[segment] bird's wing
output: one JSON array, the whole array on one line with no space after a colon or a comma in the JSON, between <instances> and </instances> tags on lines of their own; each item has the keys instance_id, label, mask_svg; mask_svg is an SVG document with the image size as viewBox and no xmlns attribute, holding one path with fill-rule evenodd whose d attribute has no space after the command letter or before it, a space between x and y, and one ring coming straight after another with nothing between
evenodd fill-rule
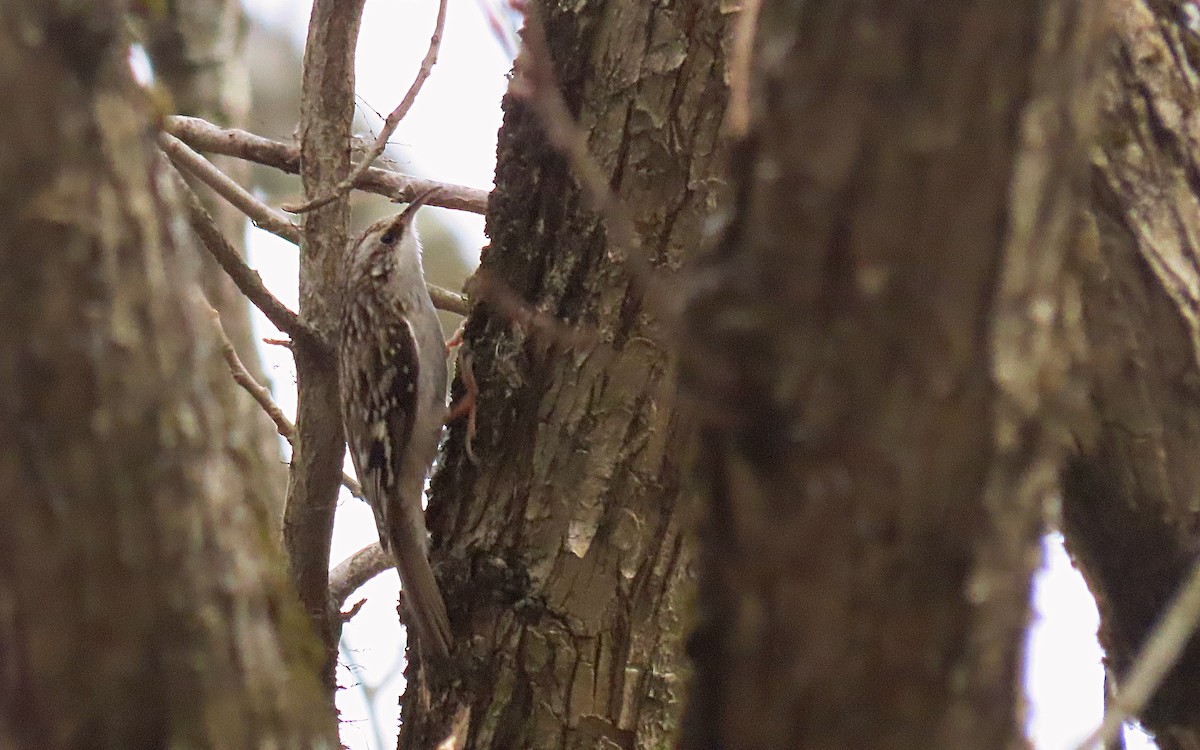
<instances>
[{"instance_id":1,"label":"bird's wing","mask_svg":"<svg viewBox=\"0 0 1200 750\"><path fill-rule=\"evenodd\" d=\"M373 343L363 352L365 365L351 374L360 380L356 385L359 393L365 394L365 408L360 416L362 428L349 436L353 464L366 493L373 501L381 545L387 550L392 540L390 531L403 519L391 518L392 513L403 512L399 484L402 476L403 448L410 441L417 409L419 368L416 340L410 325L405 321L372 331Z\"/></svg>"},{"instance_id":2,"label":"bird's wing","mask_svg":"<svg viewBox=\"0 0 1200 750\"><path fill-rule=\"evenodd\" d=\"M449 652L451 633L445 604L426 555L426 534L420 500L421 485L415 488L416 497L405 497L415 489L405 484L403 447L409 444L417 411L419 375L418 346L411 323L401 318L386 330L377 330L363 361L369 363L365 371L350 373L354 377L363 378L356 383L360 393L366 394L362 430L349 430L354 464L374 512L381 546L392 553L401 580L408 625L415 631L430 657L446 656Z\"/></svg>"}]
</instances>

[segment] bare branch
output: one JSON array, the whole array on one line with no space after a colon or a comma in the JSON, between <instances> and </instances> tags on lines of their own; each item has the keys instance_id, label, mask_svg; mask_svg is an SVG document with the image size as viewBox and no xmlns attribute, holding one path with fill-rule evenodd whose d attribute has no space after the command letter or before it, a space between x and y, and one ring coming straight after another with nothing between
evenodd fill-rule
<instances>
[{"instance_id":1,"label":"bare branch","mask_svg":"<svg viewBox=\"0 0 1200 750\"><path fill-rule=\"evenodd\" d=\"M354 167L350 174L339 183L332 192L324 196L318 197L298 206L284 206L285 210L296 213L306 212L327 204L349 191L384 151L390 138L403 118L407 115L437 59L446 20L447 0L440 0L434 31L431 37L429 47L418 72L408 91L400 103L387 117L379 134L358 165Z\"/></svg>"},{"instance_id":2,"label":"bare branch","mask_svg":"<svg viewBox=\"0 0 1200 750\"><path fill-rule=\"evenodd\" d=\"M208 309L215 327L223 356L235 382L254 398L275 425L279 435L291 442L293 426L286 416L274 401L268 388L257 382L244 365L221 324L219 312L210 305Z\"/></svg>"},{"instance_id":3,"label":"bare branch","mask_svg":"<svg viewBox=\"0 0 1200 750\"><path fill-rule=\"evenodd\" d=\"M381 548L377 541L361 549L339 564L330 573L329 593L330 607L339 612L352 594L376 576L394 566L393 557Z\"/></svg>"},{"instance_id":4,"label":"bare branch","mask_svg":"<svg viewBox=\"0 0 1200 750\"><path fill-rule=\"evenodd\" d=\"M300 238L299 228L284 216L260 201L182 141L163 131L159 137L161 147L176 167L184 169L193 174L249 217L254 224L294 244L299 244ZM465 316L469 309L469 303L463 295L432 284L427 284L428 291L434 304L438 309Z\"/></svg>"},{"instance_id":5,"label":"bare branch","mask_svg":"<svg viewBox=\"0 0 1200 750\"><path fill-rule=\"evenodd\" d=\"M1078 746L1076 750L1089 750L1110 745L1116 737L1124 722L1141 713L1179 657L1200 623L1200 562L1197 562L1180 590L1143 646L1127 677L1118 682L1115 696L1104 717L1102 724Z\"/></svg>"},{"instance_id":6,"label":"bare branch","mask_svg":"<svg viewBox=\"0 0 1200 750\"><path fill-rule=\"evenodd\" d=\"M294 348L298 396L295 443L284 515L284 542L292 584L326 650L320 677L331 701L336 690L336 658L341 622L339 614L329 608L329 557L345 444L340 422L339 383L335 357L322 356L301 346ZM300 112L301 156L299 170L304 191L309 195L329 192L349 172L351 127L354 108L354 54L365 0L315 0L312 5L304 57ZM302 314L318 330L329 335L339 324L340 268L349 240L349 199L343 196L304 216L299 263L299 292Z\"/></svg>"},{"instance_id":7,"label":"bare branch","mask_svg":"<svg viewBox=\"0 0 1200 750\"><path fill-rule=\"evenodd\" d=\"M223 356L235 382L250 394L276 426L278 434L291 444L293 439L294 426L274 401L269 390L255 379L244 365L227 335L220 321L220 313L210 305L206 306L212 316ZM343 473L342 484L357 499L366 501L360 484L352 477Z\"/></svg>"},{"instance_id":8,"label":"bare branch","mask_svg":"<svg viewBox=\"0 0 1200 750\"><path fill-rule=\"evenodd\" d=\"M426 286L434 306L438 309L464 316L469 313L469 301L462 295L427 282Z\"/></svg>"},{"instance_id":9,"label":"bare branch","mask_svg":"<svg viewBox=\"0 0 1200 750\"><path fill-rule=\"evenodd\" d=\"M340 613L342 622L344 623L348 622L355 617L365 604L367 600L364 598L355 603L349 610Z\"/></svg>"},{"instance_id":10,"label":"bare branch","mask_svg":"<svg viewBox=\"0 0 1200 750\"><path fill-rule=\"evenodd\" d=\"M174 165L194 175L234 206L248 216L254 224L295 244L299 243L300 229L286 217L260 201L204 157L167 132L160 132L158 138L160 146Z\"/></svg>"},{"instance_id":11,"label":"bare branch","mask_svg":"<svg viewBox=\"0 0 1200 750\"><path fill-rule=\"evenodd\" d=\"M280 330L297 340L301 340L316 347L320 351L327 351L331 348L318 334L269 292L257 271L250 268L238 252L221 233L215 222L190 186L179 175L176 182L186 208L190 224L204 245L247 298Z\"/></svg>"},{"instance_id":12,"label":"bare branch","mask_svg":"<svg viewBox=\"0 0 1200 750\"><path fill-rule=\"evenodd\" d=\"M220 127L200 118L177 116L168 116L164 120L162 129L200 151L231 156L275 168L290 174L298 174L300 169L300 152L298 148L237 129ZM393 170L371 167L354 181L355 188L383 196L397 202L407 202L417 195L436 188L437 192L429 205L481 214L486 213L488 192L480 189L408 176Z\"/></svg>"},{"instance_id":13,"label":"bare branch","mask_svg":"<svg viewBox=\"0 0 1200 750\"><path fill-rule=\"evenodd\" d=\"M360 484L355 478L343 473L341 479L341 484L357 499L363 502L367 502L362 488Z\"/></svg>"}]
</instances>

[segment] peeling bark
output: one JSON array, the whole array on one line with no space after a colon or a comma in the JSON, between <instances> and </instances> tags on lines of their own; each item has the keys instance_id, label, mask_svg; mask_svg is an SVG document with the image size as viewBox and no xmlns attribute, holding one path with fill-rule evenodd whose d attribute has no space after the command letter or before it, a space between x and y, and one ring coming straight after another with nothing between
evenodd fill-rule
<instances>
[{"instance_id":1,"label":"peeling bark","mask_svg":"<svg viewBox=\"0 0 1200 750\"><path fill-rule=\"evenodd\" d=\"M691 275L682 356L684 391L705 408L699 469L708 497L701 561L700 623L691 645L695 663L684 748L969 748L1001 750L1020 743L1021 665L1031 577L1038 563L1043 501L1053 491L1072 402L1072 352L1080 342L1078 301L1069 286L1067 245L1074 238L1077 183L1086 152L1089 54L1099 36L1096 9L1071 2L863 3L763 0L752 68L749 131L735 153L735 208L714 251Z\"/></svg>"},{"instance_id":2,"label":"peeling bark","mask_svg":"<svg viewBox=\"0 0 1200 750\"><path fill-rule=\"evenodd\" d=\"M246 496L254 480L225 451L234 416L221 408L236 387L220 367L211 324L194 301L198 254L178 212L165 162L157 155L145 96L129 79L121 3L58 4L32 1L0 4L0 93L10 105L0 123L0 464L5 520L0 530L0 746L7 748L271 747L285 748L335 747L336 729L321 710L308 634L285 581L265 564L272 542L261 518L247 509Z\"/></svg>"},{"instance_id":3,"label":"peeling bark","mask_svg":"<svg viewBox=\"0 0 1200 750\"><path fill-rule=\"evenodd\" d=\"M590 138L590 150L628 207L661 277L650 280L647 301L641 298L622 258L609 256L602 223L583 199L562 158L550 150L534 114L512 96L505 98L496 183L487 218L491 244L481 266L535 308L581 331L589 342L572 351L564 340L524 330L484 302L474 308L465 332L481 391L474 448L482 463L476 468L462 455L461 430L456 428L433 486L428 519L459 652L448 674L427 671L433 710L420 706L412 689L405 703L401 747L427 748L443 737L459 701L472 709L469 747L481 748L663 747L673 740L685 666L682 651L686 585L692 576L687 531L692 497L681 484L687 442L675 398L675 365L666 340L662 301L671 295L671 274L701 241L703 222L718 193L719 127L725 100L722 53L725 18L713 4L693 0L665 5L653 2L545 4L546 33L563 92ZM410 686L421 684L410 668Z\"/></svg>"}]
</instances>

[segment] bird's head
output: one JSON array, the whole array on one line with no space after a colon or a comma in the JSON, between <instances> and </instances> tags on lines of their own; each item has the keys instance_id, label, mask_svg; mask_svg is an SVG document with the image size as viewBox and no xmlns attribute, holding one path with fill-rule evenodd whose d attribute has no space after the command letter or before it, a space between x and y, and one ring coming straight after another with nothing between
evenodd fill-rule
<instances>
[{"instance_id":1,"label":"bird's head","mask_svg":"<svg viewBox=\"0 0 1200 750\"><path fill-rule=\"evenodd\" d=\"M437 192L436 187L415 197L403 211L397 215L379 220L368 227L352 246L347 267L349 280L373 279L379 281L387 281L395 274L417 274L417 278L421 278L421 250L415 227L415 217L418 209L432 198Z\"/></svg>"}]
</instances>

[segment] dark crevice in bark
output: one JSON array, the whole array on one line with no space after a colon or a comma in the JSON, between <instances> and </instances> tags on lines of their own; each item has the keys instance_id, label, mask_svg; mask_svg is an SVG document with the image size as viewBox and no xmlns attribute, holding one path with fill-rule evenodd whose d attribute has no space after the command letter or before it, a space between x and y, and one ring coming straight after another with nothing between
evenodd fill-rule
<instances>
[{"instance_id":1,"label":"dark crevice in bark","mask_svg":"<svg viewBox=\"0 0 1200 750\"><path fill-rule=\"evenodd\" d=\"M603 221L580 195L563 159L550 151L540 125L520 101L508 96L487 226L492 241L481 267L534 307L584 332L582 345L521 328L482 299L465 328L481 390L474 447L484 463L469 469L455 429L434 482L429 518L437 542L433 554L465 652L455 667L465 691L435 690L433 711L405 710L406 747L424 747L441 739L438 730L456 698L471 702L474 747L583 748L605 741L635 748L667 744L675 722L671 696L681 682L682 591L690 567L678 454L687 442L675 404L663 324L632 292L621 249L609 246ZM715 143L724 101L719 53L724 17L712 5L691 0L668 8L651 3L586 3L570 9L551 3L545 14L549 46L569 107L580 115L594 155L649 238L663 236L665 262L676 266L699 245L704 216L718 189L715 153L689 154L663 128L638 126L639 116L655 123L676 120L700 142Z\"/></svg>"},{"instance_id":2,"label":"dark crevice in bark","mask_svg":"<svg viewBox=\"0 0 1200 750\"><path fill-rule=\"evenodd\" d=\"M1130 2L1115 12L1117 39L1106 63L1101 115L1102 136L1093 159L1090 197L1092 234L1085 244L1080 274L1090 349L1091 400L1096 422L1079 431L1079 452L1063 473L1063 528L1067 545L1097 598L1107 671L1116 678L1117 691L1136 654L1198 553L1197 527L1200 472L1195 457L1200 447L1200 411L1195 406L1200 386L1196 315L1197 251L1191 230L1200 216L1200 174L1189 123L1195 116L1194 42L1176 3ZM1166 750L1193 747L1200 734L1200 713L1194 697L1200 684L1200 644L1193 640L1140 719Z\"/></svg>"}]
</instances>

